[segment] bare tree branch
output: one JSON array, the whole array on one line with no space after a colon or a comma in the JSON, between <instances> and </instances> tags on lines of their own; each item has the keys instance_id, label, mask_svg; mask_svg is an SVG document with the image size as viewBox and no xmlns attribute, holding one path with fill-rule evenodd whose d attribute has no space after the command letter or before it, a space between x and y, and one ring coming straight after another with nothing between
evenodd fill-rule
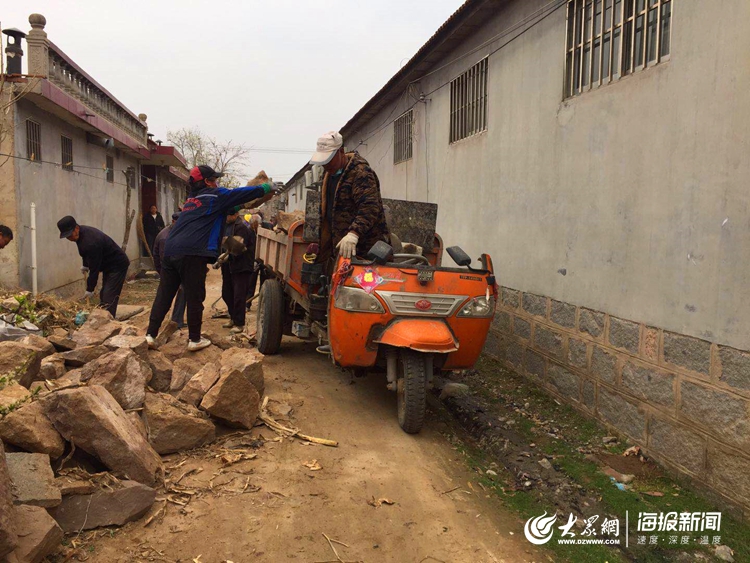
<instances>
[{"instance_id":1,"label":"bare tree branch","mask_svg":"<svg viewBox=\"0 0 750 563\"><path fill-rule=\"evenodd\" d=\"M190 168L203 164L210 166L215 170L224 174L221 184L227 187L235 187L242 184L239 178L244 174L244 168L249 162L249 147L241 143L237 143L233 141L221 142L205 134L197 127L191 127L167 132L167 140L181 152Z\"/></svg>"}]
</instances>

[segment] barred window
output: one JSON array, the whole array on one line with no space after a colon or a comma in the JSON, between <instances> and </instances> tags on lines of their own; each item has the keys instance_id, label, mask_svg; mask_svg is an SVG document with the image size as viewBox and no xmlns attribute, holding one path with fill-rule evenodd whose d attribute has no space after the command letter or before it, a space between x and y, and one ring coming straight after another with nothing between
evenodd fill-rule
<instances>
[{"instance_id":1,"label":"barred window","mask_svg":"<svg viewBox=\"0 0 750 563\"><path fill-rule=\"evenodd\" d=\"M106 178L107 182L112 183L114 182L114 158L111 156L106 156Z\"/></svg>"},{"instance_id":2,"label":"barred window","mask_svg":"<svg viewBox=\"0 0 750 563\"><path fill-rule=\"evenodd\" d=\"M26 122L26 131L27 139L26 143L27 153L27 158L32 161L42 161L41 148L41 125L33 120L27 119Z\"/></svg>"},{"instance_id":3,"label":"barred window","mask_svg":"<svg viewBox=\"0 0 750 563\"><path fill-rule=\"evenodd\" d=\"M64 170L73 171L73 154L72 139L65 136L61 136L61 157L62 167Z\"/></svg>"},{"instance_id":4,"label":"barred window","mask_svg":"<svg viewBox=\"0 0 750 563\"><path fill-rule=\"evenodd\" d=\"M670 55L672 0L568 0L565 91L566 98L617 79L633 72L658 63Z\"/></svg>"},{"instance_id":5,"label":"barred window","mask_svg":"<svg viewBox=\"0 0 750 563\"><path fill-rule=\"evenodd\" d=\"M450 142L452 143L481 132L487 130L488 80L488 59L486 58L452 81L450 85Z\"/></svg>"},{"instance_id":6,"label":"barred window","mask_svg":"<svg viewBox=\"0 0 750 563\"><path fill-rule=\"evenodd\" d=\"M410 109L398 118L394 123L394 165L406 161L412 158L413 152L413 110Z\"/></svg>"}]
</instances>

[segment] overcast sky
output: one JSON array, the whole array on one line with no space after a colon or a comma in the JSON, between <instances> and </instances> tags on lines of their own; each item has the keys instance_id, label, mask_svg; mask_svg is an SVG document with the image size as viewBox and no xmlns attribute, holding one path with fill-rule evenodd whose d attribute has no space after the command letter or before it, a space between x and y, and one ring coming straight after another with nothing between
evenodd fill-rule
<instances>
[{"instance_id":1,"label":"overcast sky","mask_svg":"<svg viewBox=\"0 0 750 563\"><path fill-rule=\"evenodd\" d=\"M461 4L463 0L261 0L234 1L134 0L120 2L40 0L18 2L6 1L0 9L0 25L29 31L28 15L34 11L45 15L47 37L136 114L147 113L149 128L157 139L166 140L166 130L196 126L220 140L235 140L257 148L312 149L319 134L341 127L400 68ZM274 154L253 152L247 172L252 175L262 168L276 180L286 180L306 163L306 154Z\"/></svg>"}]
</instances>

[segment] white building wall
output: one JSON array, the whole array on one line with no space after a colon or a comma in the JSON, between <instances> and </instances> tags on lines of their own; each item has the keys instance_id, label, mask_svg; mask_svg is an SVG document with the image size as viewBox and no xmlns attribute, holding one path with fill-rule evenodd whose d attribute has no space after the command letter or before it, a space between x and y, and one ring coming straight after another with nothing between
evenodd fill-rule
<instances>
[{"instance_id":1,"label":"white building wall","mask_svg":"<svg viewBox=\"0 0 750 563\"><path fill-rule=\"evenodd\" d=\"M31 203L36 203L38 273L38 291L64 290L67 285L82 281L81 261L75 244L60 238L56 222L65 215L73 215L80 224L96 227L110 236L120 245L123 241L125 228L126 178L122 171L131 166L135 168L137 186L140 182L139 160L123 151L109 150L87 143L84 131L44 111L26 100L17 103L16 128L16 151L18 156L26 158L26 119L30 118L41 124L42 161L61 163L61 135L72 138L74 172L62 170L60 166L16 160L18 223L24 227L15 238L20 258L20 286L31 289L31 247L28 229ZM127 253L132 262L139 257L135 220L131 228ZM106 155L114 156L114 183L106 182ZM132 188L130 207L140 213L139 189Z\"/></svg>"},{"instance_id":2,"label":"white building wall","mask_svg":"<svg viewBox=\"0 0 750 563\"><path fill-rule=\"evenodd\" d=\"M566 17L564 8L489 57L489 124L486 132L450 145L449 140L450 87L444 85L509 39L501 39L421 80L416 89L429 94L424 104L405 96L344 139L348 149L357 148L380 176L383 196L439 203L438 228L447 246L460 245L476 258L482 251L492 254L501 284L743 349L750 348L750 181L749 139L750 133L750 1L724 0L720 3L697 0L674 0L671 60L570 100L562 101ZM545 4L546 0L511 1L437 68L493 38ZM415 113L414 157L406 163L393 165L392 124L373 136L368 134L413 105Z\"/></svg>"}]
</instances>

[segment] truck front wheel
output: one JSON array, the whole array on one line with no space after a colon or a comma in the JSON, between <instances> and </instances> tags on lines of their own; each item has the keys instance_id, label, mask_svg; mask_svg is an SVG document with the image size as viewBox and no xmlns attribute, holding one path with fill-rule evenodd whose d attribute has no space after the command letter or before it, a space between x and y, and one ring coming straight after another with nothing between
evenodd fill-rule
<instances>
[{"instance_id":1,"label":"truck front wheel","mask_svg":"<svg viewBox=\"0 0 750 563\"><path fill-rule=\"evenodd\" d=\"M404 431L411 434L418 433L423 426L426 409L426 395L427 367L429 360L427 355L405 348L400 350L399 357L397 388L398 422Z\"/></svg>"}]
</instances>

